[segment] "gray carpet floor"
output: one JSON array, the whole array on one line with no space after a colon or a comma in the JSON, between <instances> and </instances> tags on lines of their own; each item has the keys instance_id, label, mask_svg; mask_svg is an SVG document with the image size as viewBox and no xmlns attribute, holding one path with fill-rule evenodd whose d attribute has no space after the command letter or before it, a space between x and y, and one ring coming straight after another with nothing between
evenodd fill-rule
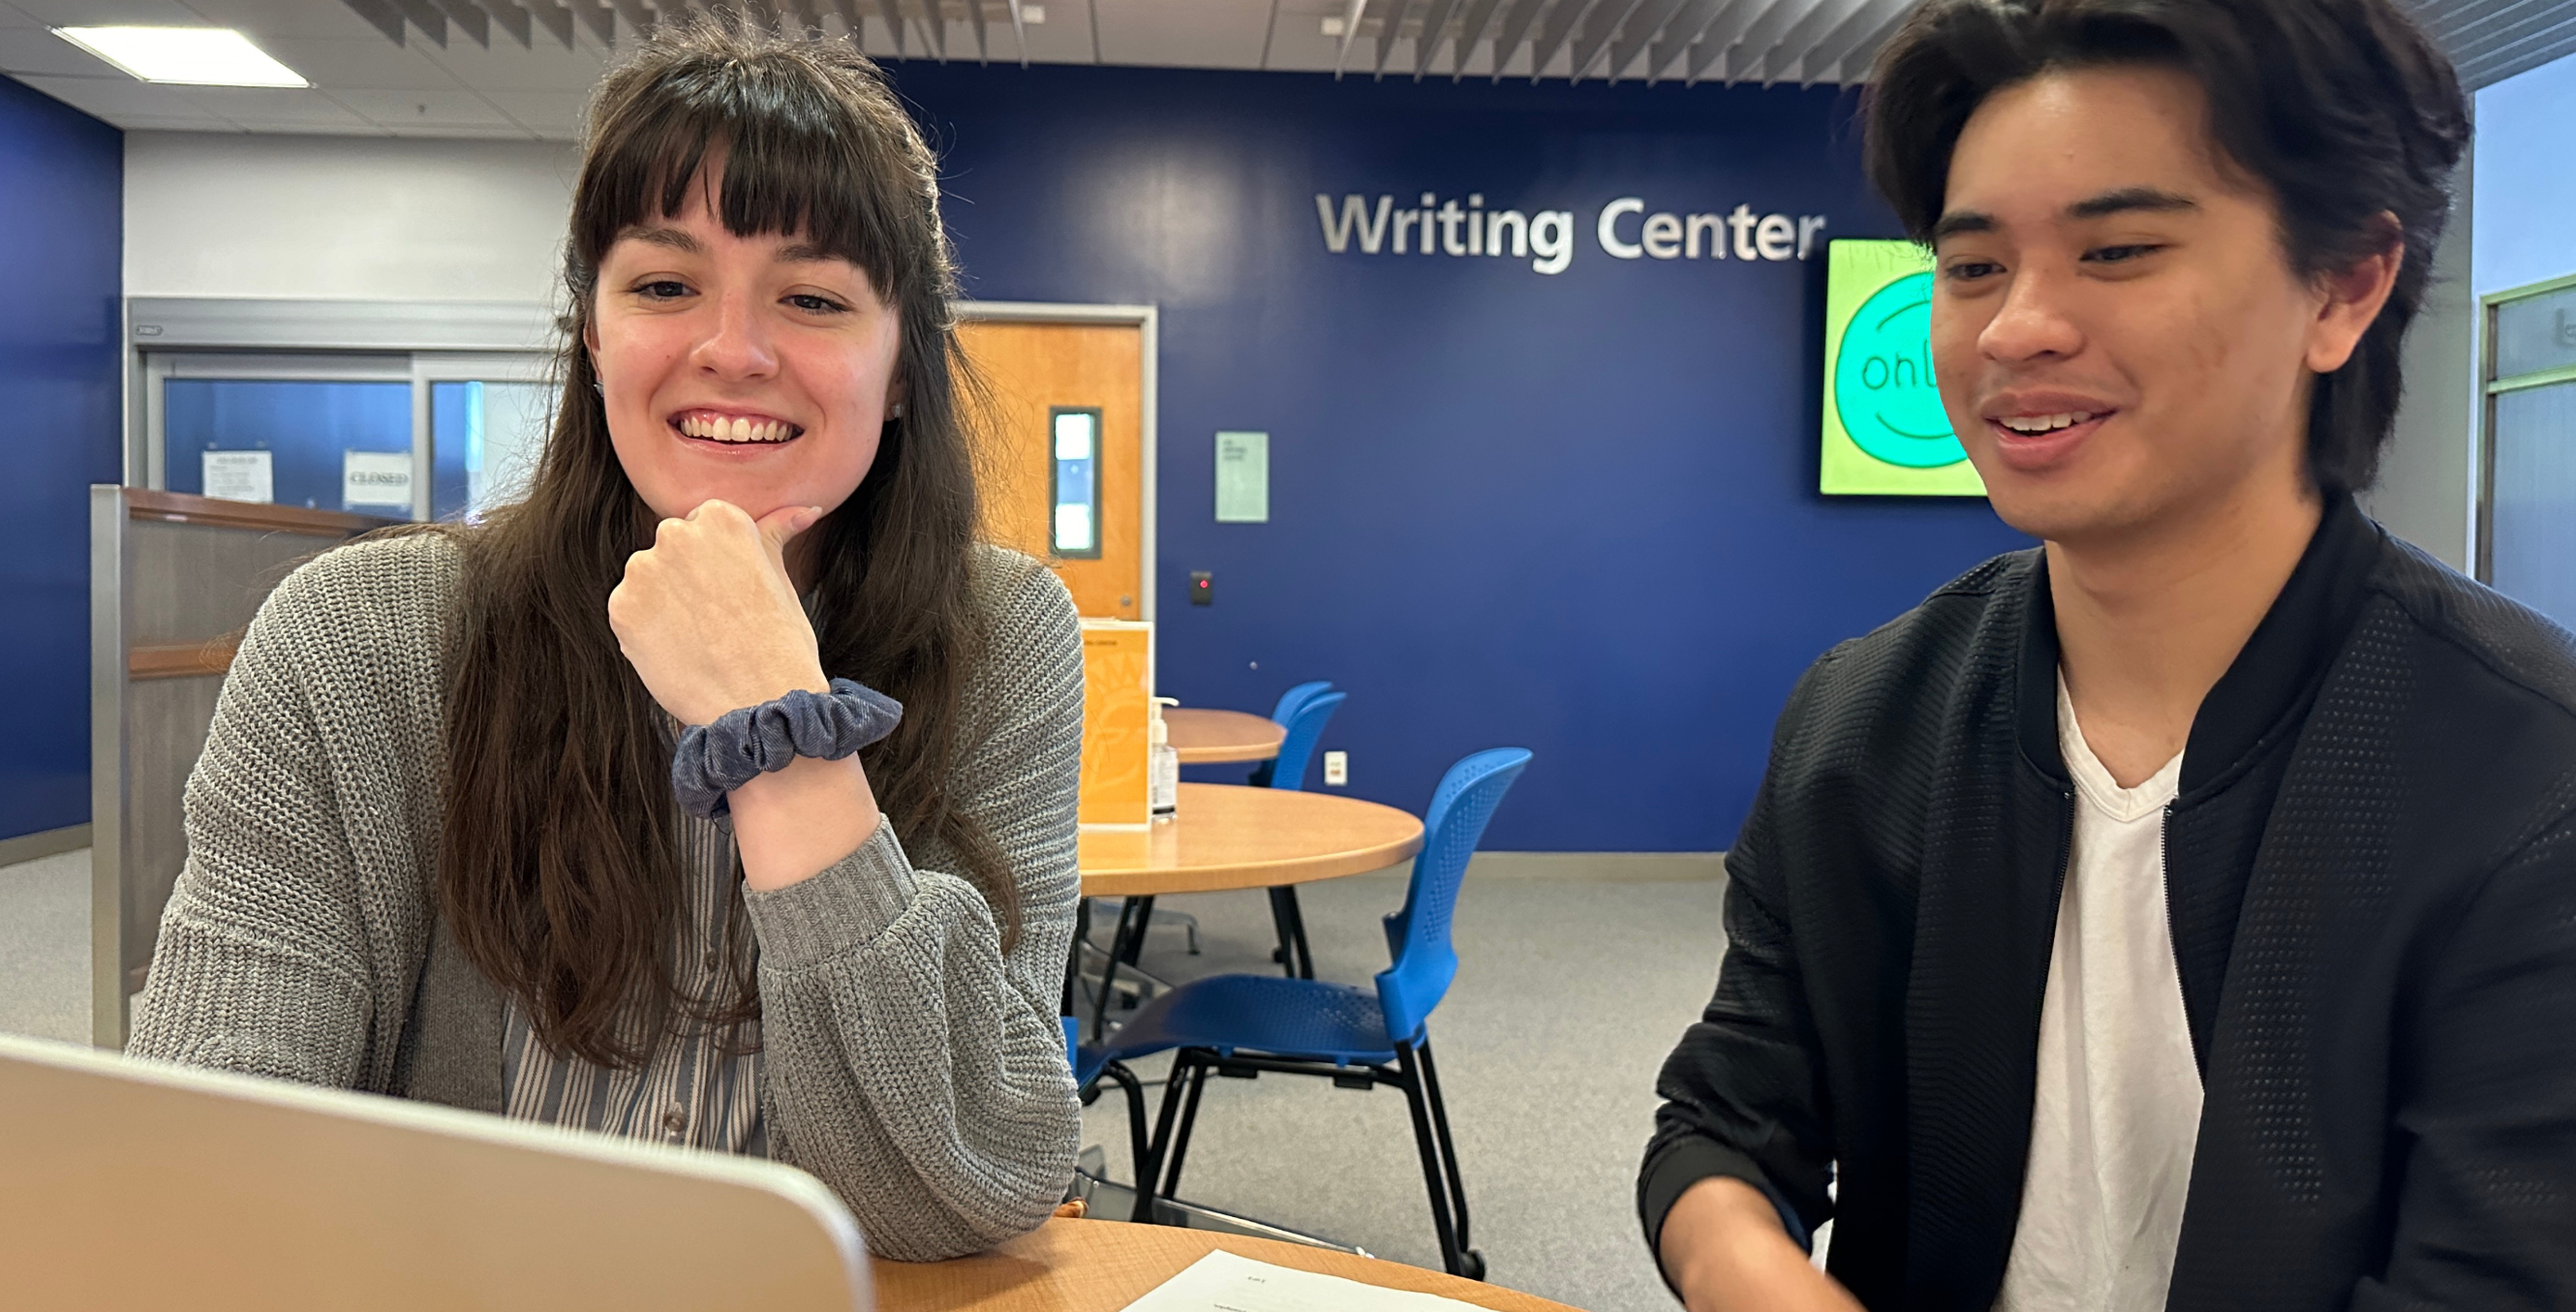
<instances>
[{"instance_id":1,"label":"gray carpet floor","mask_svg":"<svg viewBox=\"0 0 2576 1312\"><path fill-rule=\"evenodd\" d=\"M1431 1025L1473 1216L1473 1237L1495 1282L1598 1312L1673 1308L1638 1237L1633 1201L1634 1171L1652 1119L1654 1072L1680 1031L1706 1001L1721 946L1718 881L1514 876L1469 876L1454 926L1462 970ZM1347 1091L1318 1080L1272 1075L1254 1081L1210 1080L1181 1192L1185 1199L1361 1247L1382 1257L1436 1267L1438 1255L1404 1098L1395 1090ZM87 852L0 868L0 1029L78 1042L87 1039ZM1155 929L1143 965L1169 980L1230 971L1273 971L1268 903L1259 892L1163 898L1159 906L1199 917L1202 955L1186 956L1178 927ZM1301 896L1320 977L1363 985L1387 964L1378 918L1402 903L1403 882L1391 873L1306 886ZM1128 1178L1124 1104L1113 1090L1086 1111L1086 1141L1104 1148L1111 1177ZM1160 1059L1141 1064L1148 1080L1161 1076Z\"/></svg>"},{"instance_id":2,"label":"gray carpet floor","mask_svg":"<svg viewBox=\"0 0 2576 1312\"><path fill-rule=\"evenodd\" d=\"M89 852L85 849L0 868L0 1031L78 1043L90 1041L90 873Z\"/></svg>"}]
</instances>

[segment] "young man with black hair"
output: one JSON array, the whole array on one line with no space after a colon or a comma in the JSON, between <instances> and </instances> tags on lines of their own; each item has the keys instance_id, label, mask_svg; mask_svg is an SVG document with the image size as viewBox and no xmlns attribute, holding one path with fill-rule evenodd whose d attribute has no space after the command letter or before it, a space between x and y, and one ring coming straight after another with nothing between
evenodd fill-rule
<instances>
[{"instance_id":1,"label":"young man with black hair","mask_svg":"<svg viewBox=\"0 0 2576 1312\"><path fill-rule=\"evenodd\" d=\"M1727 947L1714 1000L1663 1068L1664 1107L1639 1182L1647 1238L1691 1309L2483 1309L2576 1307L2576 638L2393 540L2357 510L2397 406L2399 339L2419 303L2468 127L2450 66L2387 0L1929 0L1882 52L1868 104L1872 177L1937 258L1932 347L1945 404L2002 517L2045 545L1987 563L1810 668L1782 714L1762 792L1728 863ZM1831 1216L1830 1277L1809 1267L1802 1239Z\"/></svg>"}]
</instances>

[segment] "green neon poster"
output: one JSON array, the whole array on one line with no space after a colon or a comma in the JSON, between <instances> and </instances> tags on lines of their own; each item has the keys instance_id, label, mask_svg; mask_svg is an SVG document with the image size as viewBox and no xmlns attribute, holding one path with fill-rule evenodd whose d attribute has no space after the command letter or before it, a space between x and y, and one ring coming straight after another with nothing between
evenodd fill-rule
<instances>
[{"instance_id":1,"label":"green neon poster","mask_svg":"<svg viewBox=\"0 0 2576 1312\"><path fill-rule=\"evenodd\" d=\"M1983 483L1949 425L1931 368L1928 327L1934 264L1929 252L1908 241L1835 239L1828 246L1820 491L1826 494L1983 496Z\"/></svg>"}]
</instances>

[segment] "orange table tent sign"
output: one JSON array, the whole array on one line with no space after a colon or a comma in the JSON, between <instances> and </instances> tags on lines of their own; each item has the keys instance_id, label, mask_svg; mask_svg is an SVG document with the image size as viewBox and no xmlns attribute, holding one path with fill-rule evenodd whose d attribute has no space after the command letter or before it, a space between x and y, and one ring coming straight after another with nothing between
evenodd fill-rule
<instances>
[{"instance_id":1,"label":"orange table tent sign","mask_svg":"<svg viewBox=\"0 0 2576 1312\"><path fill-rule=\"evenodd\" d=\"M1078 821L1084 830L1150 829L1150 753L1152 624L1145 622L1085 618L1081 624L1085 682L1083 736Z\"/></svg>"}]
</instances>

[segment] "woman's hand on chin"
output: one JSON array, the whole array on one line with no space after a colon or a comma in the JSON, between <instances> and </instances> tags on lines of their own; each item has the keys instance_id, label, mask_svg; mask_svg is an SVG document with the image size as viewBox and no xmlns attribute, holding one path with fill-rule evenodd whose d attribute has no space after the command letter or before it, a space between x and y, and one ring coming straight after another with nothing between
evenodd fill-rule
<instances>
[{"instance_id":1,"label":"woman's hand on chin","mask_svg":"<svg viewBox=\"0 0 2576 1312\"><path fill-rule=\"evenodd\" d=\"M706 725L731 710L762 704L798 689L828 693L814 634L784 564L785 545L822 516L820 508L797 506L779 508L755 522L743 509L722 500L707 500L683 518L662 520L653 546L629 557L622 582L608 596L608 616L622 651L656 701L684 725Z\"/></svg>"}]
</instances>

